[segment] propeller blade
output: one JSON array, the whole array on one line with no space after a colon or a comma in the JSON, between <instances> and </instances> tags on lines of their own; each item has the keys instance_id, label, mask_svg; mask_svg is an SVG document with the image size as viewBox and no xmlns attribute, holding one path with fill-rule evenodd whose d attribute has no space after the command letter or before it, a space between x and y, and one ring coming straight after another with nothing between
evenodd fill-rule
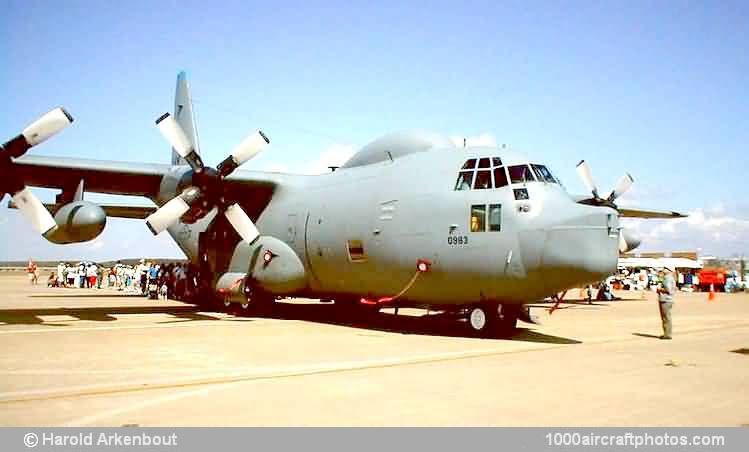
<instances>
[{"instance_id":1,"label":"propeller blade","mask_svg":"<svg viewBox=\"0 0 749 452\"><path fill-rule=\"evenodd\" d=\"M53 217L36 196L26 187L12 195L12 201L21 212L25 219L30 222L33 228L39 233L43 235L56 227L56 223Z\"/></svg>"},{"instance_id":2,"label":"propeller blade","mask_svg":"<svg viewBox=\"0 0 749 452\"><path fill-rule=\"evenodd\" d=\"M192 200L197 198L197 194L193 192L200 192L195 188L190 188L172 199L146 218L146 223L150 231L155 235L160 233L179 220L179 218L189 210ZM184 199L188 194L191 198ZM192 194L187 192L193 190Z\"/></svg>"},{"instance_id":3,"label":"propeller blade","mask_svg":"<svg viewBox=\"0 0 749 452\"><path fill-rule=\"evenodd\" d=\"M23 130L22 134L26 139L30 146L35 146L46 140L60 131L73 122L72 116L65 110L62 107L58 107L45 114Z\"/></svg>"},{"instance_id":4,"label":"propeller blade","mask_svg":"<svg viewBox=\"0 0 749 452\"><path fill-rule=\"evenodd\" d=\"M260 234L258 230L252 221L239 204L236 203L229 206L224 213L227 219L232 225L236 231L246 243L250 244L254 242Z\"/></svg>"},{"instance_id":5,"label":"propeller blade","mask_svg":"<svg viewBox=\"0 0 749 452\"><path fill-rule=\"evenodd\" d=\"M169 113L166 113L156 120L156 124L162 135L179 155L185 159L194 171L201 171L205 166L182 128Z\"/></svg>"},{"instance_id":6,"label":"propeller blade","mask_svg":"<svg viewBox=\"0 0 749 452\"><path fill-rule=\"evenodd\" d=\"M61 107L58 107L48 112L25 128L19 135L0 146L7 151L9 156L13 158L19 157L25 154L28 149L43 142L60 131L74 121L71 115Z\"/></svg>"},{"instance_id":7,"label":"propeller blade","mask_svg":"<svg viewBox=\"0 0 749 452\"><path fill-rule=\"evenodd\" d=\"M631 175L628 173L622 176L608 197L608 202L613 202L623 194L630 188L634 181Z\"/></svg>"},{"instance_id":8,"label":"propeller blade","mask_svg":"<svg viewBox=\"0 0 749 452\"><path fill-rule=\"evenodd\" d=\"M592 192L595 199L599 198L597 188L593 180L591 171L589 167L585 161L581 160L578 164L576 168L579 175L583 181L588 190Z\"/></svg>"},{"instance_id":9,"label":"propeller blade","mask_svg":"<svg viewBox=\"0 0 749 452\"><path fill-rule=\"evenodd\" d=\"M269 143L269 139L262 131L258 130L244 139L218 167L218 171L221 177L225 177L232 173L235 169L255 156Z\"/></svg>"}]
</instances>

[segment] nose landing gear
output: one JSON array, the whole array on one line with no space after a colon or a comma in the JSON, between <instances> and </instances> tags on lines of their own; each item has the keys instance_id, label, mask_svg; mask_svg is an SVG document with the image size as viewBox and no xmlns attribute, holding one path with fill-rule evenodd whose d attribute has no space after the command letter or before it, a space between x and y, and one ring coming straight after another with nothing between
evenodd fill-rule
<instances>
[{"instance_id":1,"label":"nose landing gear","mask_svg":"<svg viewBox=\"0 0 749 452\"><path fill-rule=\"evenodd\" d=\"M467 315L468 325L475 334L481 337L510 337L515 330L519 311L515 305L504 305L497 303L483 303L468 308Z\"/></svg>"}]
</instances>

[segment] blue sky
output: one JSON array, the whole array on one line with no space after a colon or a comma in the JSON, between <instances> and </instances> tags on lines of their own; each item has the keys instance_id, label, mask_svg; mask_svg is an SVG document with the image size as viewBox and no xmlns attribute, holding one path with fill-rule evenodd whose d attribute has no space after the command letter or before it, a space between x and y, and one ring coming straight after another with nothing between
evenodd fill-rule
<instances>
[{"instance_id":1,"label":"blue sky","mask_svg":"<svg viewBox=\"0 0 749 452\"><path fill-rule=\"evenodd\" d=\"M11 138L28 122L55 105L64 105L76 119L75 125L31 152L36 154L135 161L167 162L171 153L153 125L154 119L172 108L176 72L187 70L192 87L204 160L216 164L248 132L260 127L270 135L273 144L247 168L308 172L333 162L386 132L421 127L452 136L481 136L528 153L548 163L574 194L585 191L573 168L580 159L586 158L602 191L607 191L626 170L637 180L625 203L694 213L688 222L630 222L645 238L642 249L696 249L722 255L749 253L749 202L746 197L747 145L749 138L749 5L745 2L552 2L234 2L69 2L53 8L48 1L2 1L0 17L0 96L4 101L0 135ZM106 232L93 243L64 247L51 245L30 233L17 213L0 208L0 233L17 238L0 244L0 259L132 257L135 248L166 256L181 255L166 238L152 238L142 222L110 219ZM39 195L52 200L52 192Z\"/></svg>"}]
</instances>

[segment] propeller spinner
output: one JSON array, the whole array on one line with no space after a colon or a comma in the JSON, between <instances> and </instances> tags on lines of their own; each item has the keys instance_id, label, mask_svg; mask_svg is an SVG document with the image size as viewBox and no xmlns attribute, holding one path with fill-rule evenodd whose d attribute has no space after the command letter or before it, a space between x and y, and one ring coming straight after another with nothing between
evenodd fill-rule
<instances>
[{"instance_id":1,"label":"propeller spinner","mask_svg":"<svg viewBox=\"0 0 749 452\"><path fill-rule=\"evenodd\" d=\"M621 177L610 193L605 199L600 197L590 169L585 161L581 159L576 168L584 184L591 192L593 197L581 201L581 203L599 206L608 206L618 210L617 206L614 202L630 188L634 181L631 175L627 173ZM632 247L624 235L623 229L620 229L619 234L618 247L620 252L623 253L636 247L639 241Z\"/></svg>"},{"instance_id":2,"label":"propeller spinner","mask_svg":"<svg viewBox=\"0 0 749 452\"><path fill-rule=\"evenodd\" d=\"M259 130L245 138L216 169L205 166L181 127L170 114L166 113L156 120L156 125L164 137L181 156L186 160L193 171L192 184L160 208L146 219L147 226L155 236L175 223L186 213L192 209L200 209L207 212L215 206L221 212L244 241L252 244L260 235L253 222L237 202L228 204L225 198L224 179L240 166L258 154L269 143L269 139Z\"/></svg>"},{"instance_id":3,"label":"propeller spinner","mask_svg":"<svg viewBox=\"0 0 749 452\"><path fill-rule=\"evenodd\" d=\"M1 145L0 146L0 174L2 174L2 182L0 186L1 199L5 193L10 193L13 201L22 214L37 232L41 234L46 234L55 227L56 223L52 216L37 197L14 175L13 166L14 159L22 156L31 148L45 141L73 122L72 116L60 106L48 112L28 126L17 136Z\"/></svg>"}]
</instances>

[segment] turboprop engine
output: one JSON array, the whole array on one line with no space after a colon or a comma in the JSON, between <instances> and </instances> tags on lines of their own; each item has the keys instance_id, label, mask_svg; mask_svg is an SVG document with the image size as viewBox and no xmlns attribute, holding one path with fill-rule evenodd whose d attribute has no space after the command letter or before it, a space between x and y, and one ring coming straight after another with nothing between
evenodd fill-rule
<instances>
[{"instance_id":1,"label":"turboprop engine","mask_svg":"<svg viewBox=\"0 0 749 452\"><path fill-rule=\"evenodd\" d=\"M92 240L101 234L106 224L106 215L104 210L98 205L88 201L81 200L69 203L61 207L54 215L54 219L57 226L45 235L45 238L51 242L58 244L65 244L83 242Z\"/></svg>"},{"instance_id":2,"label":"turboprop engine","mask_svg":"<svg viewBox=\"0 0 749 452\"><path fill-rule=\"evenodd\" d=\"M250 305L260 296L277 296L292 295L306 286L306 278L304 265L294 251L284 242L272 236L260 236L251 245L242 240L235 248L229 268L218 280L216 290L219 296L229 303L240 303L244 305Z\"/></svg>"},{"instance_id":3,"label":"turboprop engine","mask_svg":"<svg viewBox=\"0 0 749 452\"><path fill-rule=\"evenodd\" d=\"M637 248L641 243L641 238L632 231L625 228L621 228L620 233L620 244L619 248L620 252L625 253L633 250Z\"/></svg>"}]
</instances>

